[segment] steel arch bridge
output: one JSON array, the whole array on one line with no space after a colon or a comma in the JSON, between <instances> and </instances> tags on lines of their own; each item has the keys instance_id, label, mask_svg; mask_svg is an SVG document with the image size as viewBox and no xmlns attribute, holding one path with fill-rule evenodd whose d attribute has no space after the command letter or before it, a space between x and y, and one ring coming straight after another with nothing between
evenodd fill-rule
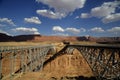
<instances>
[{"instance_id":1,"label":"steel arch bridge","mask_svg":"<svg viewBox=\"0 0 120 80\"><path fill-rule=\"evenodd\" d=\"M47 54L55 52L54 47L53 45L47 45L43 46L35 46L17 47L0 47L0 80L4 80L9 77L10 77L11 80L13 79L13 75L14 76L17 74L21 74L25 72L29 72L41 70L45 65L54 59L54 58L59 57L59 55L69 54L73 53L74 49L77 49L82 55L85 59L89 65L95 77L99 80L107 80L105 79L111 80L115 79L116 80L120 80L120 46L96 45L66 45L63 49L56 53L51 57L47 60L45 60L45 58ZM7 63L7 65L3 65L6 63Z\"/></svg>"},{"instance_id":2,"label":"steel arch bridge","mask_svg":"<svg viewBox=\"0 0 120 80\"><path fill-rule=\"evenodd\" d=\"M116 46L100 45L68 45L68 48L65 50L69 53L72 53L73 50L71 49L77 49L82 55L85 59L89 65L94 75L99 80L104 80L108 79L111 80L115 79L116 80L120 80L120 46Z\"/></svg>"},{"instance_id":3,"label":"steel arch bridge","mask_svg":"<svg viewBox=\"0 0 120 80\"><path fill-rule=\"evenodd\" d=\"M80 52L87 62L93 73L96 78L96 79L101 80L120 80L120 46L116 46L104 45L96 44L98 45L67 45L60 51L52 57L46 61L44 62L44 66L48 63L53 60L57 57L58 57L67 53L68 54L72 54L74 50L75 49L76 49Z\"/></svg>"}]
</instances>

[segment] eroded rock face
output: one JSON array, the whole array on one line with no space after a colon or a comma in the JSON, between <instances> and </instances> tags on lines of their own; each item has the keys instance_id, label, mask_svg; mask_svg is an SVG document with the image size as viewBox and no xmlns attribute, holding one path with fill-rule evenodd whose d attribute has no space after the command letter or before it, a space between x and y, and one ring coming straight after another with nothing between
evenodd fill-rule
<instances>
[{"instance_id":1,"label":"eroded rock face","mask_svg":"<svg viewBox=\"0 0 120 80\"><path fill-rule=\"evenodd\" d=\"M46 72L47 75L47 73L49 74L55 78L60 78L66 76L80 76L89 77L93 76L92 72L90 68L85 60L80 53L81 52L79 52L76 50L74 50L73 54L68 54L62 55L56 58L50 62L43 68L43 72Z\"/></svg>"}]
</instances>

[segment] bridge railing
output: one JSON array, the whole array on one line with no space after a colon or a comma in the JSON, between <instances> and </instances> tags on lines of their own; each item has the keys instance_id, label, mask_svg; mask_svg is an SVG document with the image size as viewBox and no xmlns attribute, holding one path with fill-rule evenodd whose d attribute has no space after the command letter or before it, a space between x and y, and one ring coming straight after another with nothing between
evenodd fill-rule
<instances>
[{"instance_id":1,"label":"bridge railing","mask_svg":"<svg viewBox=\"0 0 120 80\"><path fill-rule=\"evenodd\" d=\"M44 45L42 46L26 46L22 47L24 46L18 47L7 47L3 46L5 47L0 47L0 80L2 79L3 80L8 79L6 78L12 79L15 75L16 77L16 73L20 75L25 72L34 71L40 70L42 69L44 60L46 55L53 47L52 45Z\"/></svg>"},{"instance_id":2,"label":"bridge railing","mask_svg":"<svg viewBox=\"0 0 120 80\"><path fill-rule=\"evenodd\" d=\"M120 78L120 46L106 45L70 45L67 47L72 47L78 49L86 60L91 68L95 76L97 76L98 79L105 79L103 78L108 79L112 79L117 78L119 80Z\"/></svg>"}]
</instances>

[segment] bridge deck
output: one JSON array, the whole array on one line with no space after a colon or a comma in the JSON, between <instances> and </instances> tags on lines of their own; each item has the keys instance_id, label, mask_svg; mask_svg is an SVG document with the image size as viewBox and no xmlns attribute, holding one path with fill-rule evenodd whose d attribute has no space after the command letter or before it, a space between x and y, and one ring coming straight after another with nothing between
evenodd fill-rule
<instances>
[{"instance_id":1,"label":"bridge deck","mask_svg":"<svg viewBox=\"0 0 120 80\"><path fill-rule=\"evenodd\" d=\"M116 45L106 44L72 44L68 46L74 46L75 47L79 46L84 47L90 47L103 48L107 48L116 49L120 49L120 45Z\"/></svg>"}]
</instances>

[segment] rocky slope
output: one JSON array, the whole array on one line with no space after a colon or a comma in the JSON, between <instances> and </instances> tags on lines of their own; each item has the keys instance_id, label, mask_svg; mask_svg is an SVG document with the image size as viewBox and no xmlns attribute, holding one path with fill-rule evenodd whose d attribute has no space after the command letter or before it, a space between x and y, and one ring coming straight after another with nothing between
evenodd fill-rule
<instances>
[{"instance_id":1,"label":"rocky slope","mask_svg":"<svg viewBox=\"0 0 120 80\"><path fill-rule=\"evenodd\" d=\"M7 34L0 33L0 42L3 42L12 41L13 37L11 36L5 35Z\"/></svg>"}]
</instances>

